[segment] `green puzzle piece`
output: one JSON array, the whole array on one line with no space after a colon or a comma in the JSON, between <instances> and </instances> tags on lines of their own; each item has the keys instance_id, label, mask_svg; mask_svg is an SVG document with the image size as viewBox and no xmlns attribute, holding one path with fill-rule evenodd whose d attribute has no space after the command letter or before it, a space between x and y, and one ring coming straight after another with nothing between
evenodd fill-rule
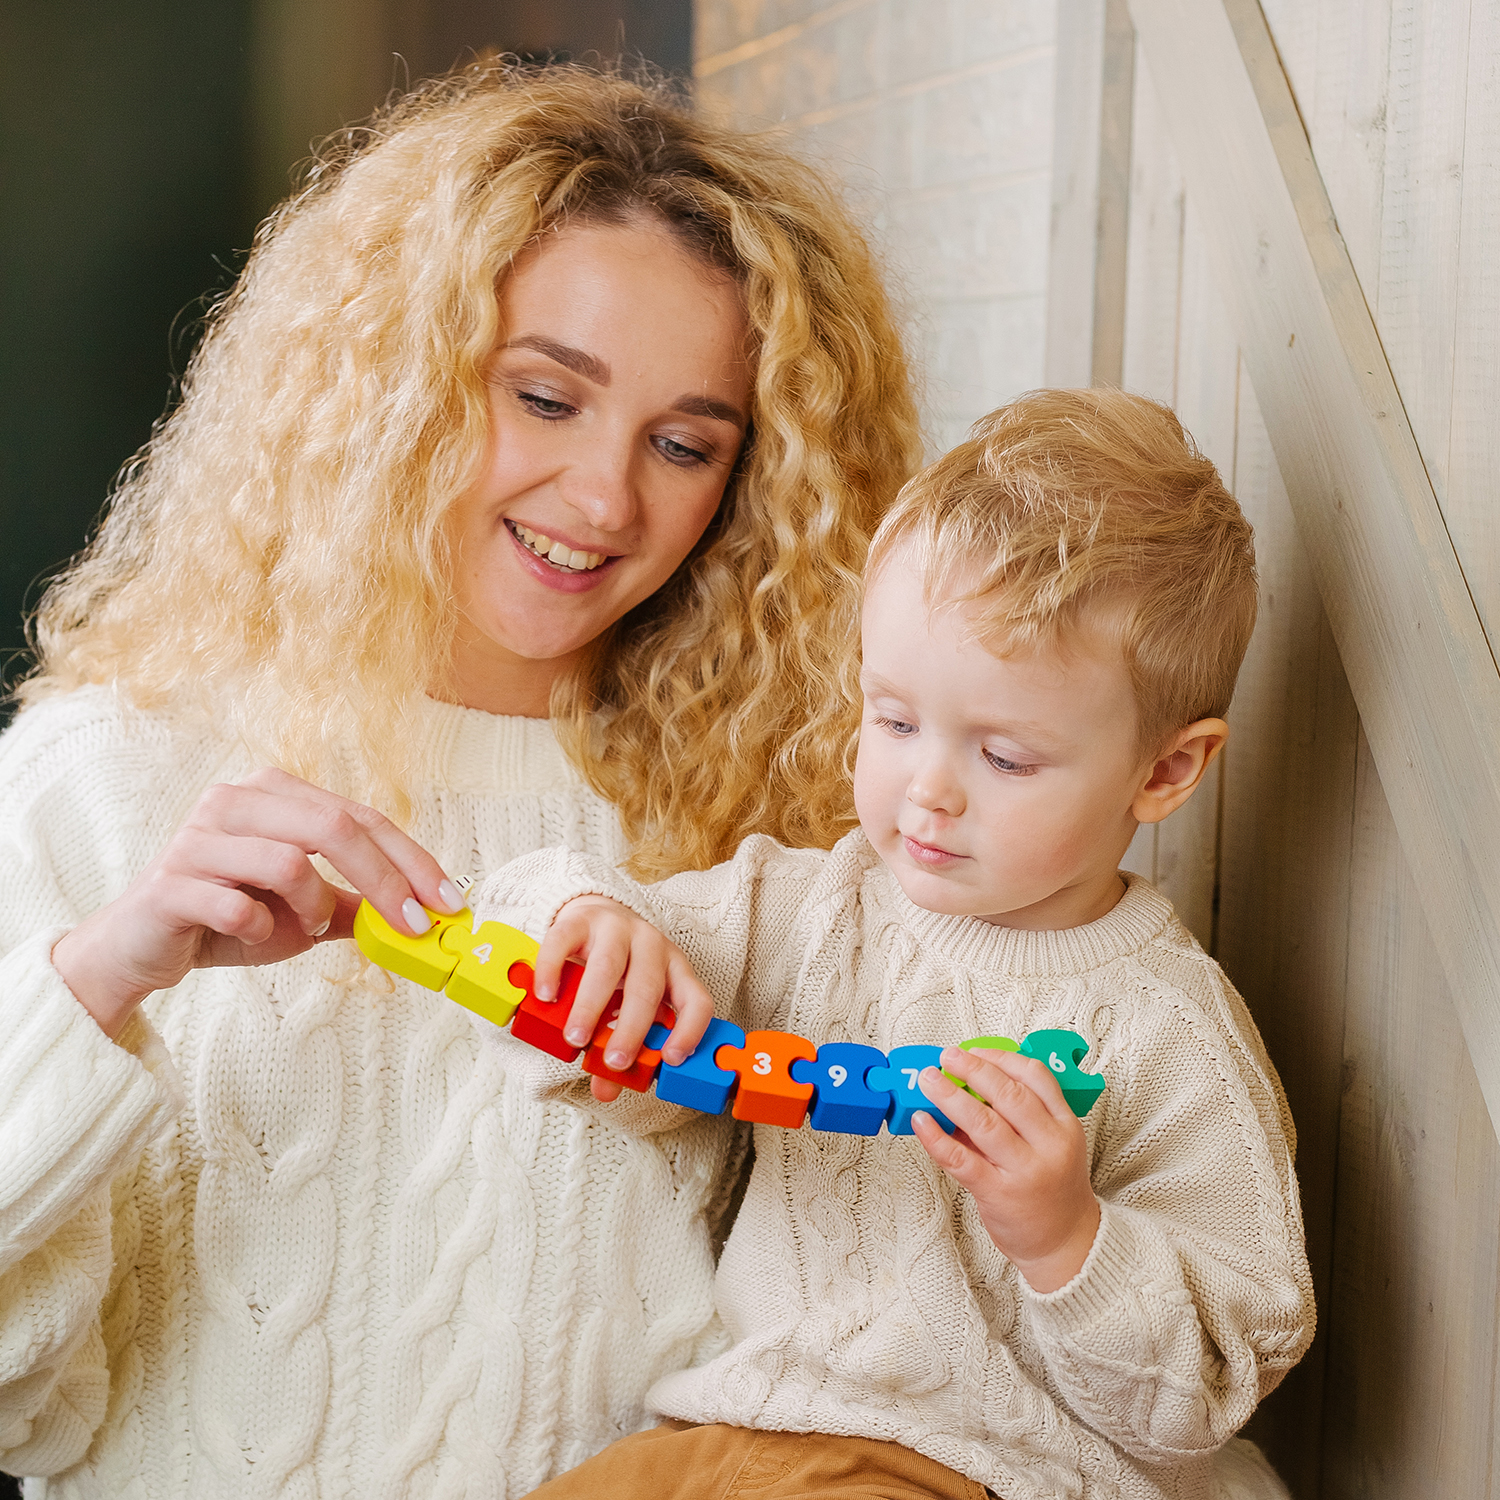
<instances>
[{"instance_id":1,"label":"green puzzle piece","mask_svg":"<svg viewBox=\"0 0 1500 1500\"><path fill-rule=\"evenodd\" d=\"M1064 1029L1047 1029L1028 1034L1019 1047L1021 1054L1045 1062L1055 1075L1065 1099L1075 1116L1081 1118L1087 1115L1105 1088L1105 1081L1100 1075L1081 1072L1076 1064L1089 1052L1089 1044L1079 1033Z\"/></svg>"}]
</instances>

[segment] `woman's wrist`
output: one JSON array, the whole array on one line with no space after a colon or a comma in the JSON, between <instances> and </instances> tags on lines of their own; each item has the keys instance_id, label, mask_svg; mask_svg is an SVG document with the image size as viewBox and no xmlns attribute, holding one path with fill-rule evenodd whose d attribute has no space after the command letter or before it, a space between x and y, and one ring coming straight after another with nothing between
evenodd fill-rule
<instances>
[{"instance_id":1,"label":"woman's wrist","mask_svg":"<svg viewBox=\"0 0 1500 1500\"><path fill-rule=\"evenodd\" d=\"M121 973L118 960L96 914L63 935L52 949L51 962L72 994L111 1040L116 1040L137 1007L153 991Z\"/></svg>"}]
</instances>

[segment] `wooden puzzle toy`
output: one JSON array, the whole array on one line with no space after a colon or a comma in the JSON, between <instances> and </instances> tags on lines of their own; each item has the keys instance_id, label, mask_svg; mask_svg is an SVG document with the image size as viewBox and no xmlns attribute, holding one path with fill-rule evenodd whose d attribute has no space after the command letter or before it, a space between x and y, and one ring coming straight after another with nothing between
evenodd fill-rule
<instances>
[{"instance_id":1,"label":"wooden puzzle toy","mask_svg":"<svg viewBox=\"0 0 1500 1500\"><path fill-rule=\"evenodd\" d=\"M813 1130L872 1136L884 1126L891 1135L911 1135L911 1114L923 1109L949 1134L956 1127L926 1096L918 1083L922 1070L938 1066L941 1046L907 1044L889 1052L857 1043L814 1044L806 1038L777 1030L746 1031L718 1017L711 1020L693 1053L680 1064L663 1064L661 1054L676 1016L663 1002L634 1062L624 1070L611 1070L604 1060L624 996L617 989L597 1023L582 1064L585 1071L643 1093L655 1083L657 1098L712 1114L722 1113L732 1100L735 1118L796 1129L807 1119ZM512 1036L568 1063L586 1050L567 1041L564 1033L584 970L581 964L565 962L556 1000L542 1002L534 993L534 963L540 944L505 923L485 922L476 931L468 912L451 916L428 911L433 927L417 938L396 932L368 903L360 904L353 933L365 957L387 970L446 995L499 1026L509 1024ZM1006 1037L977 1037L958 1043L965 1050L990 1046L1036 1058L1051 1068L1074 1115L1086 1116L1105 1088L1105 1079L1078 1068L1090 1045L1080 1034L1066 1029L1045 1029L1016 1042Z\"/></svg>"}]
</instances>

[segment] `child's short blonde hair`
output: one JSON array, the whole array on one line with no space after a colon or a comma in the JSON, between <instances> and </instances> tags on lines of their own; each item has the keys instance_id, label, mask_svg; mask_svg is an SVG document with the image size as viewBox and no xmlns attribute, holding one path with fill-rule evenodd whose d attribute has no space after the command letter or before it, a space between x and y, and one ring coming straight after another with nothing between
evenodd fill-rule
<instances>
[{"instance_id":1,"label":"child's short blonde hair","mask_svg":"<svg viewBox=\"0 0 1500 1500\"><path fill-rule=\"evenodd\" d=\"M1045 390L1028 394L976 422L968 439L908 482L871 542L870 571L880 567L898 547L914 547L930 600L963 606L972 615L976 637L997 654L1051 644L1082 624L1118 638L1133 683L1139 712L1138 742L1143 755L1155 753L1177 728L1226 713L1258 610L1252 529L1221 480L1168 407L1115 390Z\"/></svg>"}]
</instances>

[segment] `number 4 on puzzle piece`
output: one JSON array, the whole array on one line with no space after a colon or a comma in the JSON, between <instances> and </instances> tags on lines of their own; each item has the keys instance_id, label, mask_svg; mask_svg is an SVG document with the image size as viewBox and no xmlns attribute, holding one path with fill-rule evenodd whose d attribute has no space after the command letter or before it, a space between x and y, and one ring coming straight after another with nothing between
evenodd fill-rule
<instances>
[{"instance_id":1,"label":"number 4 on puzzle piece","mask_svg":"<svg viewBox=\"0 0 1500 1500\"><path fill-rule=\"evenodd\" d=\"M446 986L447 996L500 1027L507 1025L529 991L526 982L540 945L525 933L499 922L484 922L475 933L459 922L446 929L439 940L442 948L459 956L453 973Z\"/></svg>"},{"instance_id":2,"label":"number 4 on puzzle piece","mask_svg":"<svg viewBox=\"0 0 1500 1500\"><path fill-rule=\"evenodd\" d=\"M1019 1049L1022 1054L1045 1062L1052 1071L1072 1112L1079 1118L1086 1116L1104 1090L1107 1083L1100 1075L1081 1072L1076 1065L1089 1052L1089 1044L1078 1032L1062 1029L1049 1029L1030 1033L1024 1038Z\"/></svg>"},{"instance_id":3,"label":"number 4 on puzzle piece","mask_svg":"<svg viewBox=\"0 0 1500 1500\"><path fill-rule=\"evenodd\" d=\"M925 1095L918 1082L921 1071L927 1067L938 1067L942 1048L929 1045L908 1045L893 1049L889 1056L889 1066L873 1068L866 1077L870 1088L889 1089L893 1102L887 1126L891 1135L912 1135L911 1115L917 1110L925 1111L950 1135L956 1127Z\"/></svg>"},{"instance_id":4,"label":"number 4 on puzzle piece","mask_svg":"<svg viewBox=\"0 0 1500 1500\"><path fill-rule=\"evenodd\" d=\"M794 1082L812 1084L815 1092L809 1123L814 1130L869 1136L877 1135L892 1105L890 1092L871 1090L866 1081L870 1069L886 1065L886 1055L876 1048L854 1043L828 1043L818 1048L815 1062L798 1058L789 1069Z\"/></svg>"},{"instance_id":5,"label":"number 4 on puzzle piece","mask_svg":"<svg viewBox=\"0 0 1500 1500\"><path fill-rule=\"evenodd\" d=\"M815 1062L818 1050L806 1038L779 1031L763 1030L747 1033L743 1047L719 1046L714 1059L720 1067L738 1072L740 1080L732 1111L735 1118L797 1129L802 1123L814 1089L811 1083L795 1083L788 1069L797 1058Z\"/></svg>"}]
</instances>

